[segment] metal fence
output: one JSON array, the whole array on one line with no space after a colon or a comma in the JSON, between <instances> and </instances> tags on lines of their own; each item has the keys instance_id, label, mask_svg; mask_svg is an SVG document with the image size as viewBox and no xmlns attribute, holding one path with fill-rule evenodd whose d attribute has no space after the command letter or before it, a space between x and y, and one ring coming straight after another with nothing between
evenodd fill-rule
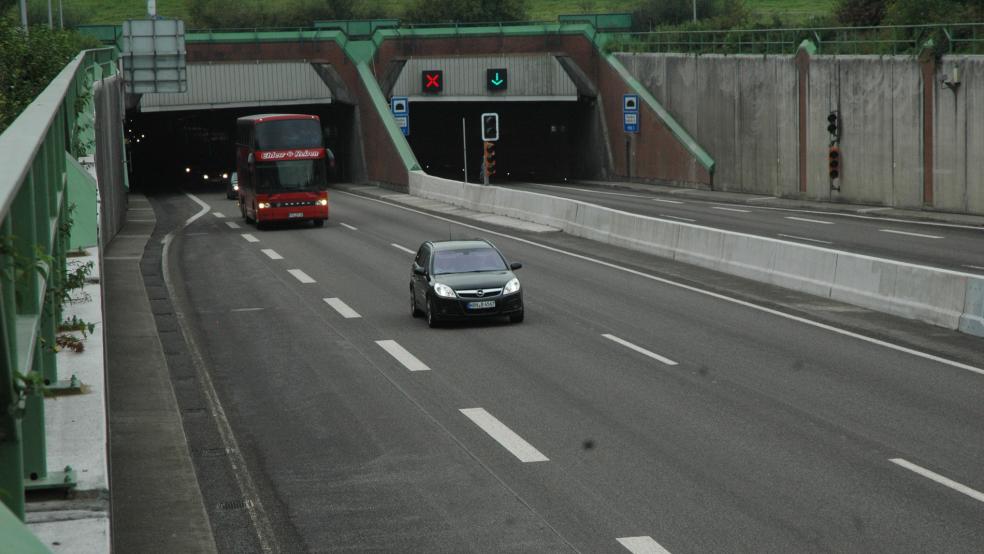
<instances>
[{"instance_id":1,"label":"metal fence","mask_svg":"<svg viewBox=\"0 0 984 554\"><path fill-rule=\"evenodd\" d=\"M0 136L0 246L0 431L0 499L15 516L23 521L25 492L32 490L72 486L72 471L48 471L45 442L44 397L59 385L55 348L56 329L61 320L61 306L67 288L65 266L72 212L66 196L67 156L77 158L89 154L92 147L92 84L104 75L116 74L116 49L103 49L81 52Z\"/></svg>"},{"instance_id":2,"label":"metal fence","mask_svg":"<svg viewBox=\"0 0 984 554\"><path fill-rule=\"evenodd\" d=\"M708 54L794 54L803 40L810 40L817 46L818 54L916 55L929 43L939 54L950 53L984 54L984 23L962 24L861 27L843 27L713 30L670 30L613 35L607 46L609 51Z\"/></svg>"}]
</instances>

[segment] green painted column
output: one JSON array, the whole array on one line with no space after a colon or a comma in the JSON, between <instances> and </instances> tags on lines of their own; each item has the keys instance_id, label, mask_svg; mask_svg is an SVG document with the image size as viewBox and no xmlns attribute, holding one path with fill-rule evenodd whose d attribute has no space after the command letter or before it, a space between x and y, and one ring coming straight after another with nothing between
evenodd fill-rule
<instances>
[{"instance_id":1,"label":"green painted column","mask_svg":"<svg viewBox=\"0 0 984 554\"><path fill-rule=\"evenodd\" d=\"M67 193L68 201L68 206L73 206L72 213L73 224L71 230L68 249L73 250L95 246L98 244L97 182L91 176L70 154L65 153L68 181Z\"/></svg>"}]
</instances>

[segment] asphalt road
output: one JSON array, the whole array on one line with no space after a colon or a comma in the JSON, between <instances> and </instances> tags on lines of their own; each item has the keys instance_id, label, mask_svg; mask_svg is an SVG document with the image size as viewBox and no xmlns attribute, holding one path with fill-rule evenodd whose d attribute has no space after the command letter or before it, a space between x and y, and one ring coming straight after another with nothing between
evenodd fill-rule
<instances>
[{"instance_id":1,"label":"asphalt road","mask_svg":"<svg viewBox=\"0 0 984 554\"><path fill-rule=\"evenodd\" d=\"M329 225L259 231L243 223L234 204L217 193L200 195L211 210L179 232L171 245L170 277L179 293L175 306L192 334L222 409L209 411L227 422L236 446L224 463L234 466L253 529L270 551L508 552L981 552L984 532L984 354L958 365L900 350L662 281L649 269L624 270L618 250L599 261L588 241L567 241L554 250L528 242L559 244L551 235L500 236L371 199L334 191ZM431 329L408 313L411 252L424 240L450 236L491 238L519 269L526 302L525 323L490 322ZM154 198L156 207L191 216L200 209L187 196ZM210 510L229 494L214 499L203 485Z\"/></svg>"},{"instance_id":2,"label":"asphalt road","mask_svg":"<svg viewBox=\"0 0 984 554\"><path fill-rule=\"evenodd\" d=\"M866 213L846 213L762 206L748 201L740 204L697 199L640 190L617 190L585 184L567 185L527 183L505 185L510 188L573 199L628 212L680 222L868 255L975 274L984 274L984 227L934 222L893 220L878 216L876 209Z\"/></svg>"}]
</instances>

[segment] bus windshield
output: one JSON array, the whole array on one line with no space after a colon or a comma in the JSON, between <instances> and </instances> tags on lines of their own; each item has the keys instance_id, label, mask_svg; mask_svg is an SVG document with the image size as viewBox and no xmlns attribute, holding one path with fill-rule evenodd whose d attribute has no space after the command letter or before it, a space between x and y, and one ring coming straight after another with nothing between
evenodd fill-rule
<instances>
[{"instance_id":1,"label":"bus windshield","mask_svg":"<svg viewBox=\"0 0 984 554\"><path fill-rule=\"evenodd\" d=\"M256 187L258 192L267 193L324 190L325 178L324 160L310 160L283 161L259 163L255 164Z\"/></svg>"},{"instance_id":2,"label":"bus windshield","mask_svg":"<svg viewBox=\"0 0 984 554\"><path fill-rule=\"evenodd\" d=\"M322 147L322 136L318 120L305 119L301 120L293 120L276 120L263 122L255 126L255 146L257 150L281 150L299 148L317 148Z\"/></svg>"}]
</instances>

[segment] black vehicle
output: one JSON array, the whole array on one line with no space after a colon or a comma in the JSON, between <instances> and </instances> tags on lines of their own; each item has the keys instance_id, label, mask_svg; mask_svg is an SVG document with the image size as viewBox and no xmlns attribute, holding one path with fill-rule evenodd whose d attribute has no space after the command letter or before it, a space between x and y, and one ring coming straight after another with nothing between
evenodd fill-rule
<instances>
[{"instance_id":1,"label":"black vehicle","mask_svg":"<svg viewBox=\"0 0 984 554\"><path fill-rule=\"evenodd\" d=\"M511 322L518 323L524 320L524 310L520 283L512 271L522 268L522 263L515 262L508 264L500 252L488 241L476 239L472 240L427 241L421 245L413 262L410 285L411 300L410 304L412 316L425 315L429 326L434 327L446 320L508 316Z\"/></svg>"}]
</instances>

